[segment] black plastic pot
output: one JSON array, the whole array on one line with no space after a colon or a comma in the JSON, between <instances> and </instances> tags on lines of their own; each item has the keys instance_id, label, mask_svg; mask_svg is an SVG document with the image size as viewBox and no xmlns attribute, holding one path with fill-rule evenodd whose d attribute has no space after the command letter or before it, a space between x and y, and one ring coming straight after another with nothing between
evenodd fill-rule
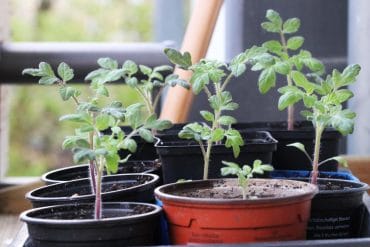
<instances>
[{"instance_id":1,"label":"black plastic pot","mask_svg":"<svg viewBox=\"0 0 370 247\"><path fill-rule=\"evenodd\" d=\"M313 199L311 207L311 216L308 224L307 239L329 239L352 238L361 237L361 230L366 221L364 216L366 212L363 202L363 194L368 188L367 184L360 182L332 179L318 179L319 192ZM339 186L344 188L342 189L322 190L322 185L330 183L334 187Z\"/></svg>"},{"instance_id":2,"label":"black plastic pot","mask_svg":"<svg viewBox=\"0 0 370 247\"><path fill-rule=\"evenodd\" d=\"M103 177L102 190L102 198L103 202L120 202L124 201L147 202L154 202L154 196L153 192L159 181L159 176L152 174L124 174L122 175L112 175ZM39 207L64 204L77 203L93 203L95 200L95 196L92 192L91 184L89 179L80 179L76 180L49 185L36 189L26 194L26 198L31 201L33 207ZM107 189L111 189L111 191L105 192Z\"/></svg>"},{"instance_id":3,"label":"black plastic pot","mask_svg":"<svg viewBox=\"0 0 370 247\"><path fill-rule=\"evenodd\" d=\"M79 165L62 168L51 171L44 174L41 178L46 184L50 184L69 181L77 179L88 178L89 176L89 165L85 164L83 165ZM117 174L140 173L150 173L158 175L161 180L161 176L162 171L160 162L158 161L148 160L150 161L129 161L120 165Z\"/></svg>"},{"instance_id":4,"label":"black plastic pot","mask_svg":"<svg viewBox=\"0 0 370 247\"><path fill-rule=\"evenodd\" d=\"M180 179L195 180L202 179L203 175L203 158L199 144L194 141L185 140L173 135L166 136L161 136L155 146L162 162L163 178L164 184L178 181ZM255 159L259 159L266 163L270 163L272 158L272 153L276 148L277 143L268 132L262 131L256 131L252 132L246 132L242 133L245 142L245 146L241 147L239 158L234 158L233 153L231 148L226 148L225 145L221 144L214 145L211 156L209 172L209 178L221 178L220 169L223 167L222 160L236 162L242 164L251 164Z\"/></svg>"},{"instance_id":5,"label":"black plastic pot","mask_svg":"<svg viewBox=\"0 0 370 247\"><path fill-rule=\"evenodd\" d=\"M24 246L27 247L41 247L48 246L59 247L63 246L80 247L84 246L89 247L147 245L155 245L159 244L159 226L160 222L161 208L155 205L140 203L128 203L103 203L103 219L99 220L93 219L94 212L94 208L93 204L73 204L53 206L32 209L22 213L20 217L22 221L26 222L28 227L29 237Z\"/></svg>"},{"instance_id":6,"label":"black plastic pot","mask_svg":"<svg viewBox=\"0 0 370 247\"><path fill-rule=\"evenodd\" d=\"M287 131L287 122L264 122L244 123L236 124L234 127L239 130L262 130L269 131L274 138L278 141L277 150L273 153L272 164L275 169L288 170L312 170L312 165L305 155L299 150L293 147L287 147L287 145L296 142L300 142L305 145L306 150L310 154L312 154L314 149L314 144L315 134L311 122L307 121L295 122L295 129L291 131ZM323 133L321 143L320 156L320 160L324 160L331 157L339 155L339 142L341 134L333 129L328 128ZM337 171L338 165L336 161L330 161L318 167L321 171Z\"/></svg>"}]
</instances>

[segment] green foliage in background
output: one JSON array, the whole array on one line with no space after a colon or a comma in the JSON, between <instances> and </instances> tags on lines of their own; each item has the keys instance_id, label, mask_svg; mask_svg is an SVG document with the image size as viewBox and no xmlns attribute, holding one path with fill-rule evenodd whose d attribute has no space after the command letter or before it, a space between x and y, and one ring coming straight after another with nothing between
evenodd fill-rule
<instances>
[{"instance_id":1,"label":"green foliage in background","mask_svg":"<svg viewBox=\"0 0 370 247\"><path fill-rule=\"evenodd\" d=\"M115 0L35 0L22 1L18 0L11 0L13 13L11 25L13 41L115 41L119 42L134 41L152 41L152 25L153 1ZM73 105L62 104L57 92L37 85L18 85L11 87L10 112L10 120L9 124L10 134L9 161L8 176L38 176L47 170L72 164L72 154L68 151L62 150L61 145L64 136L72 130L74 126L66 126L57 121L59 116L71 111ZM113 97L120 100L125 106L139 101L139 97L136 91L127 86L120 85L108 85ZM84 92L89 89L82 83L79 89Z\"/></svg>"}]
</instances>

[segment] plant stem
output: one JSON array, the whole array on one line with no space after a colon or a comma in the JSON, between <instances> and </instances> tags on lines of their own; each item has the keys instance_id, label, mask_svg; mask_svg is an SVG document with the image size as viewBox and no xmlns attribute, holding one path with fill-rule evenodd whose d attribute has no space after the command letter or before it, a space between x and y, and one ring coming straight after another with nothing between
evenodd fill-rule
<instances>
[{"instance_id":1,"label":"plant stem","mask_svg":"<svg viewBox=\"0 0 370 247\"><path fill-rule=\"evenodd\" d=\"M222 86L221 87L221 91L225 91L224 90L228 84L231 80L233 76L233 75L234 74L230 73L225 80Z\"/></svg>"},{"instance_id":2,"label":"plant stem","mask_svg":"<svg viewBox=\"0 0 370 247\"><path fill-rule=\"evenodd\" d=\"M93 191L94 195L96 192L96 172L95 165L93 160L90 160L89 163L90 178L91 180ZM89 137L90 149L94 150L94 133L92 130L89 134Z\"/></svg>"},{"instance_id":3,"label":"plant stem","mask_svg":"<svg viewBox=\"0 0 370 247\"><path fill-rule=\"evenodd\" d=\"M99 160L99 165L97 174L96 178L96 182L97 188L96 186L95 204L95 219L101 219L102 214L101 213L101 207L102 209L101 203L102 205L101 196L102 180L102 176L104 168L104 162L103 157L100 157Z\"/></svg>"},{"instance_id":4,"label":"plant stem","mask_svg":"<svg viewBox=\"0 0 370 247\"><path fill-rule=\"evenodd\" d=\"M294 128L294 105L289 105L287 111L288 111L287 114L288 114L287 119L287 129L289 130L293 130ZM281 41L284 51L287 55L289 57L288 49L287 47L287 43L284 34L281 29L280 33L280 37ZM294 85L293 84L290 76L289 74L285 77L287 77L287 82L288 86Z\"/></svg>"},{"instance_id":5,"label":"plant stem","mask_svg":"<svg viewBox=\"0 0 370 247\"><path fill-rule=\"evenodd\" d=\"M322 134L324 130L324 126L320 125L317 125L315 129L315 143L314 152L313 156L314 156L312 167L311 178L311 183L316 185L317 183L318 174L319 160L320 150L321 140Z\"/></svg>"}]
</instances>

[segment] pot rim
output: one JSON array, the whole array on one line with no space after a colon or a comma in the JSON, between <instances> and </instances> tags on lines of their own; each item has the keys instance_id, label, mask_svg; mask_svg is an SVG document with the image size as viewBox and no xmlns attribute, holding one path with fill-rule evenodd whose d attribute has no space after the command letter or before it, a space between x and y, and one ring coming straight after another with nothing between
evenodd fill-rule
<instances>
[{"instance_id":1,"label":"pot rim","mask_svg":"<svg viewBox=\"0 0 370 247\"><path fill-rule=\"evenodd\" d=\"M63 182L43 186L30 191L25 195L26 199L33 201L45 202L50 201L66 201L68 200L72 202L75 200L79 200L92 198L96 196L92 194L82 195L71 198L71 196L52 197L48 197L34 196L33 194L37 191L56 186L60 186L64 184L71 183L86 181L86 180L90 182L90 178L81 178L83 179L79 179ZM152 177L152 180L144 184L140 184L132 187L108 192L102 192L102 197L103 195L107 196L118 192L125 191L133 190L147 184L154 184L159 181L159 176L155 174L145 173L133 173L129 174L120 174L103 176L103 179L104 178L108 177L113 179L116 177L126 177L143 176L147 176Z\"/></svg>"},{"instance_id":2,"label":"pot rim","mask_svg":"<svg viewBox=\"0 0 370 247\"><path fill-rule=\"evenodd\" d=\"M51 175L55 173L62 172L65 170L73 169L77 169L90 166L88 165L90 164L81 164L77 165L74 165L63 167L49 171L45 173L41 176L41 180L46 183L57 183L70 181L72 180L58 180L50 178L49 179L50 175ZM131 160L121 164L130 163L135 163L140 162L149 163L153 163L153 164L157 161L153 160ZM154 168L144 172L142 173L149 173L154 171L155 170ZM113 174L116 175L123 175L121 174ZM83 179L85 178L80 178Z\"/></svg>"},{"instance_id":3,"label":"pot rim","mask_svg":"<svg viewBox=\"0 0 370 247\"><path fill-rule=\"evenodd\" d=\"M29 216L29 214L34 212L57 208L70 208L77 207L87 205L94 205L94 203L89 203L69 204L48 206L30 209L25 211L20 214L20 220L27 223L45 225L53 224L54 225L63 225L68 224L77 225L92 224L90 223L99 224L104 224L108 222L114 222L121 221L125 219L131 219L129 220L139 219L147 216L154 215L161 212L162 208L156 205L147 203L135 202L106 202L102 204L103 211L107 206L123 205L121 204L129 205L133 204L134 205L144 205L152 208L153 210L149 212L128 216L123 216L111 218L103 218L99 220L93 219L58 219L38 218Z\"/></svg>"},{"instance_id":4,"label":"pot rim","mask_svg":"<svg viewBox=\"0 0 370 247\"><path fill-rule=\"evenodd\" d=\"M352 193L363 192L369 189L370 188L369 185L363 182L359 181L348 180L331 178L318 178L318 181L332 181L345 183L350 184L357 184L362 186L355 188L350 188L342 190L320 190L318 191L318 195L339 194L343 194ZM302 180L309 179L307 178L299 178ZM290 179L298 179L296 178L287 178Z\"/></svg>"},{"instance_id":5,"label":"pot rim","mask_svg":"<svg viewBox=\"0 0 370 247\"><path fill-rule=\"evenodd\" d=\"M270 203L289 203L294 201L298 201L302 200L306 198L311 199L318 193L318 189L316 185L311 184L304 182L292 180L284 179L251 179L248 181L267 181L272 183L276 183L278 181L287 181L294 184L306 184L307 188L308 188L306 192L300 194L283 197L275 198L246 199L223 199L201 198L196 198L181 196L176 196L166 192L163 192L163 190L169 187L178 186L182 186L195 187L188 184L211 184L217 181L223 180L228 181L237 180L233 178L230 179L217 179L199 180L189 181L181 183L173 183L160 186L155 189L155 196L160 200L165 200L170 201L176 203L197 204L218 205L245 205L247 204L252 205L256 205Z\"/></svg>"},{"instance_id":6,"label":"pot rim","mask_svg":"<svg viewBox=\"0 0 370 247\"><path fill-rule=\"evenodd\" d=\"M163 141L160 136L159 137L155 137L155 143L154 147L157 148L165 148L169 147L173 148L181 148L186 147L190 148L195 147L199 148L199 144L195 141L191 139L181 139L180 137L178 141ZM276 148L276 146L278 142L271 134L269 131L259 130L251 130L249 131L244 131L240 133L244 134L251 134L256 133L254 134L264 135L264 139L269 141L267 142L259 142L245 143L244 146L251 145L275 145L274 151ZM218 147L224 148L226 144L212 144L213 148L220 148ZM259 139L257 137L253 138L249 138L245 137L242 139L247 140L254 140ZM168 145L168 143L177 143L174 145ZM191 144L187 144L190 142L195 142Z\"/></svg>"}]
</instances>

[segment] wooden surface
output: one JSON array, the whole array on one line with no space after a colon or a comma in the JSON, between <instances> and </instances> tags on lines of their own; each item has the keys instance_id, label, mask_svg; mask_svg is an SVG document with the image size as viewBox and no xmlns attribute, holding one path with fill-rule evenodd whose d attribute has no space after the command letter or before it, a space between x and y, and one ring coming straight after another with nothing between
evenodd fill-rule
<instances>
[{"instance_id":1,"label":"wooden surface","mask_svg":"<svg viewBox=\"0 0 370 247\"><path fill-rule=\"evenodd\" d=\"M31 206L30 202L26 199L25 198L25 194L29 191L41 186L44 185L42 182L37 179L37 180L31 183L26 184L9 186L2 189L0 189L0 214L18 214L25 210L26 210L32 207Z\"/></svg>"},{"instance_id":2,"label":"wooden surface","mask_svg":"<svg viewBox=\"0 0 370 247\"><path fill-rule=\"evenodd\" d=\"M348 163L348 166L351 172L361 181L370 185L370 156L344 156ZM369 188L368 193L370 192Z\"/></svg>"},{"instance_id":3,"label":"wooden surface","mask_svg":"<svg viewBox=\"0 0 370 247\"><path fill-rule=\"evenodd\" d=\"M197 62L206 55L221 6L222 6L223 0L196 0L194 8L184 38L181 49L182 52L188 51L191 54L193 63ZM160 118L172 121L174 123L181 123L186 121L191 105L193 98L193 94L191 90L187 90L179 86L169 88L169 89L163 105ZM179 77L188 81L190 79L192 72L186 71L177 68L174 73L179 75Z\"/></svg>"}]
</instances>

